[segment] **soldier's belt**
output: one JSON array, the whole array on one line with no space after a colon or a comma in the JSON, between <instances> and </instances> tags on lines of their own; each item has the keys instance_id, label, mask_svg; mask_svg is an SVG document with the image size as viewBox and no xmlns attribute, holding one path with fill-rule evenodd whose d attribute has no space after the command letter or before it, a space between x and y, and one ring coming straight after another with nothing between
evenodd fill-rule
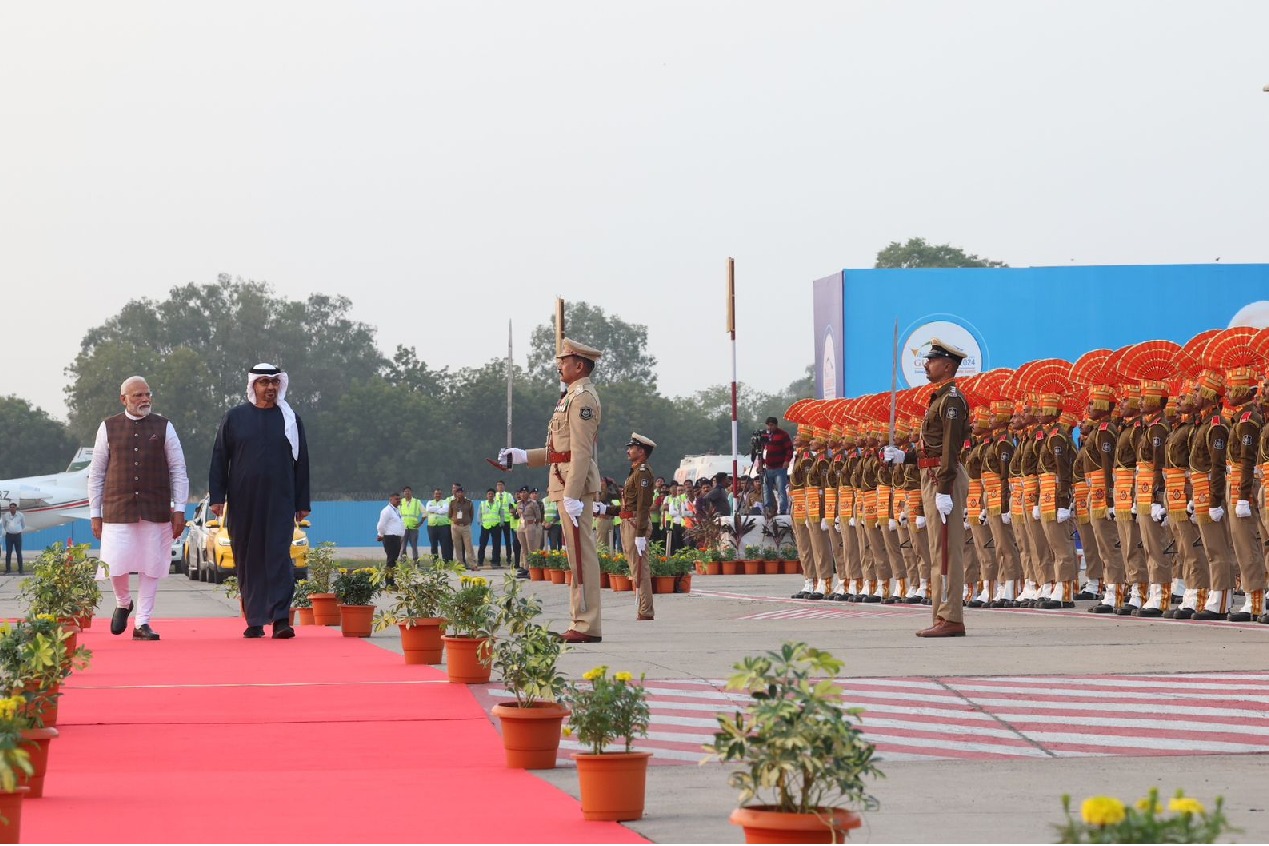
<instances>
[{"instance_id":1,"label":"soldier's belt","mask_svg":"<svg viewBox=\"0 0 1269 846\"><path fill-rule=\"evenodd\" d=\"M635 513L632 511L619 511L618 518L625 519L631 519L635 517Z\"/></svg>"},{"instance_id":2,"label":"soldier's belt","mask_svg":"<svg viewBox=\"0 0 1269 846\"><path fill-rule=\"evenodd\" d=\"M927 469L936 468L941 466L941 458L920 458L917 462L918 469Z\"/></svg>"},{"instance_id":3,"label":"soldier's belt","mask_svg":"<svg viewBox=\"0 0 1269 846\"><path fill-rule=\"evenodd\" d=\"M565 452L556 452L547 450L547 462L551 464L567 463L571 461L571 451Z\"/></svg>"}]
</instances>

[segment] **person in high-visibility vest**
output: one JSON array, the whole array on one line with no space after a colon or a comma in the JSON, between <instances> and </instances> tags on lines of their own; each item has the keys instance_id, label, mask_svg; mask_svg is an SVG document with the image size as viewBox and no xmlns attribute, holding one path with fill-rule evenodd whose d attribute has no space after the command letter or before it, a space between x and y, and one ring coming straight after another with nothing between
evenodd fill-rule
<instances>
[{"instance_id":1,"label":"person in high-visibility vest","mask_svg":"<svg viewBox=\"0 0 1269 846\"><path fill-rule=\"evenodd\" d=\"M515 497L506 490L505 483L501 480L496 482L495 499L502 521L499 528L504 546L507 551L508 559L512 555L514 532L512 525L512 512L515 502Z\"/></svg>"},{"instance_id":2,"label":"person in high-visibility vest","mask_svg":"<svg viewBox=\"0 0 1269 846\"><path fill-rule=\"evenodd\" d=\"M414 563L418 561L418 541L419 531L423 518L423 510L422 503L413 496L412 488L405 486L402 490L402 498L398 509L404 524L405 530L401 552L403 556L412 546L413 558Z\"/></svg>"},{"instance_id":3,"label":"person in high-visibility vest","mask_svg":"<svg viewBox=\"0 0 1269 846\"><path fill-rule=\"evenodd\" d=\"M434 561L446 561L453 560L453 541L450 529L451 522L448 516L450 498L443 497L441 489L437 488L433 492L433 497L424 507L427 514L427 525L432 557Z\"/></svg>"},{"instance_id":4,"label":"person in high-visibility vest","mask_svg":"<svg viewBox=\"0 0 1269 846\"><path fill-rule=\"evenodd\" d=\"M479 570L484 565L486 548L491 540L493 545L492 566L496 568L501 568L502 528L503 521L501 510L495 496L495 490L491 488L487 490L486 499L480 503L481 507L479 518L480 523L479 546L477 556L477 565L474 569Z\"/></svg>"},{"instance_id":5,"label":"person in high-visibility vest","mask_svg":"<svg viewBox=\"0 0 1269 846\"><path fill-rule=\"evenodd\" d=\"M562 533L558 505L555 501L548 498L542 504L543 514L544 541L547 548L553 551L558 551L563 547Z\"/></svg>"},{"instance_id":6,"label":"person in high-visibility vest","mask_svg":"<svg viewBox=\"0 0 1269 846\"><path fill-rule=\"evenodd\" d=\"M525 545L522 535L523 519L520 510L522 504L528 494L528 486L522 486L520 490L516 493L512 504L509 508L509 523L512 535L512 544L508 552L508 560L518 571L522 570L522 551Z\"/></svg>"}]
</instances>

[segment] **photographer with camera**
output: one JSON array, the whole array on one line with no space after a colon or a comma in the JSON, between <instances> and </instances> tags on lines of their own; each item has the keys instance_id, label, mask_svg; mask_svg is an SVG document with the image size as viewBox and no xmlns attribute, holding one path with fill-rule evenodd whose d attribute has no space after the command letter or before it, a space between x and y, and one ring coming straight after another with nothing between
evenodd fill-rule
<instances>
[{"instance_id":1,"label":"photographer with camera","mask_svg":"<svg viewBox=\"0 0 1269 846\"><path fill-rule=\"evenodd\" d=\"M788 467L793 451L792 440L787 432L780 428L776 417L767 417L765 424L765 431L754 432L751 456L755 463L753 469L762 471L765 491L765 506L769 513L789 514L788 485ZM776 498L778 492L779 498L779 507L778 512Z\"/></svg>"}]
</instances>

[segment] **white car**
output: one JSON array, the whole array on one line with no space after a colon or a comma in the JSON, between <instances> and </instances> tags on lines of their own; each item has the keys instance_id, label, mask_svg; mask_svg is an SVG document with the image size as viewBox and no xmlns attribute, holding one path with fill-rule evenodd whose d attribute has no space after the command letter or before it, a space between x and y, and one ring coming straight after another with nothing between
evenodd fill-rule
<instances>
[{"instance_id":1,"label":"white car","mask_svg":"<svg viewBox=\"0 0 1269 846\"><path fill-rule=\"evenodd\" d=\"M189 530L187 528L180 536L173 540L171 547L169 572L182 573L186 572L187 562L185 556L185 540Z\"/></svg>"}]
</instances>

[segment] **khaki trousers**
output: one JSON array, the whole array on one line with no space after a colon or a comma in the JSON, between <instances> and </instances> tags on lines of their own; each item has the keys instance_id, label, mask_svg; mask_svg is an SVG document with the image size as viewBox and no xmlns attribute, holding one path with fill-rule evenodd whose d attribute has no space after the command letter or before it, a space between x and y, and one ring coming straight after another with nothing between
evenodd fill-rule
<instances>
[{"instance_id":1,"label":"khaki trousers","mask_svg":"<svg viewBox=\"0 0 1269 846\"><path fill-rule=\"evenodd\" d=\"M844 579L845 566L843 534L834 528L830 520L828 533L831 544L831 549L833 569L829 576L828 587L833 588L833 579Z\"/></svg>"},{"instance_id":2,"label":"khaki trousers","mask_svg":"<svg viewBox=\"0 0 1269 846\"><path fill-rule=\"evenodd\" d=\"M1264 590L1266 586L1266 578L1264 548L1256 539L1256 510L1253 506L1252 517L1240 518L1232 512L1232 503L1223 520L1229 524L1229 533L1241 576L1241 587L1243 591Z\"/></svg>"},{"instance_id":3,"label":"khaki trousers","mask_svg":"<svg viewBox=\"0 0 1269 846\"><path fill-rule=\"evenodd\" d=\"M1047 544L1053 555L1052 580L1058 582L1072 581L1078 578L1078 559L1076 555L1072 530L1072 520L1060 523L1055 520L1042 520L1040 522Z\"/></svg>"},{"instance_id":4,"label":"khaki trousers","mask_svg":"<svg viewBox=\"0 0 1269 846\"><path fill-rule=\"evenodd\" d=\"M906 523L900 524L898 531L905 568L905 577L907 581L909 593L913 592L918 588L920 577L920 559L918 555L918 547L920 543L924 542L928 545L927 539L913 528L911 520Z\"/></svg>"},{"instance_id":5,"label":"khaki trousers","mask_svg":"<svg viewBox=\"0 0 1269 846\"><path fill-rule=\"evenodd\" d=\"M868 578L879 580L889 580L892 576L889 556L884 535L889 529L878 529L875 523L866 527L866 534L871 553L872 571Z\"/></svg>"},{"instance_id":6,"label":"khaki trousers","mask_svg":"<svg viewBox=\"0 0 1269 846\"><path fill-rule=\"evenodd\" d=\"M1228 590L1234 588L1234 561L1225 521L1227 517L1217 524L1203 517L1199 517L1198 529L1207 558L1209 569L1209 589L1214 590Z\"/></svg>"},{"instance_id":7,"label":"khaki trousers","mask_svg":"<svg viewBox=\"0 0 1269 846\"><path fill-rule=\"evenodd\" d=\"M807 575L817 580L826 580L831 579L833 565L831 551L831 544L826 530L822 529L818 521L812 520L808 529L810 544L813 554L813 564L807 571Z\"/></svg>"},{"instance_id":8,"label":"khaki trousers","mask_svg":"<svg viewBox=\"0 0 1269 846\"><path fill-rule=\"evenodd\" d=\"M883 541L889 566L889 579L906 579L906 565L901 547L902 542L897 530L891 531L887 520L879 528Z\"/></svg>"},{"instance_id":9,"label":"khaki trousers","mask_svg":"<svg viewBox=\"0 0 1269 846\"><path fill-rule=\"evenodd\" d=\"M474 561L470 524L462 526L451 523L449 527L453 546L453 560L461 564L465 567L469 567Z\"/></svg>"},{"instance_id":10,"label":"khaki trousers","mask_svg":"<svg viewBox=\"0 0 1269 846\"><path fill-rule=\"evenodd\" d=\"M1125 566L1125 579L1123 583L1130 584L1147 583L1149 574L1144 551L1141 545L1141 535L1137 521L1130 517L1126 519L1118 515L1115 524L1120 543L1120 550Z\"/></svg>"},{"instance_id":11,"label":"khaki trousers","mask_svg":"<svg viewBox=\"0 0 1269 846\"><path fill-rule=\"evenodd\" d=\"M1079 522L1078 527L1080 538L1080 543L1083 551L1086 574L1085 579L1095 583L1104 580L1104 565L1098 544L1093 537L1092 522Z\"/></svg>"},{"instance_id":12,"label":"khaki trousers","mask_svg":"<svg viewBox=\"0 0 1269 846\"><path fill-rule=\"evenodd\" d=\"M1148 581L1152 584L1161 584L1170 587L1173 575L1172 561L1165 552L1168 540L1167 532L1161 523L1154 521L1148 512L1139 511L1137 522L1141 537L1143 549L1147 563Z\"/></svg>"},{"instance_id":13,"label":"khaki trousers","mask_svg":"<svg viewBox=\"0 0 1269 846\"><path fill-rule=\"evenodd\" d=\"M527 524L523 529L522 546L530 552L536 552L542 550L543 540L543 526L539 523Z\"/></svg>"},{"instance_id":14,"label":"khaki trousers","mask_svg":"<svg viewBox=\"0 0 1269 846\"><path fill-rule=\"evenodd\" d=\"M1090 546L1096 546L1103 565L1102 573L1104 581L1108 584L1123 584L1127 582L1125 562L1118 546L1118 532L1116 523L1108 518L1100 518L1094 517L1090 523L1091 529L1088 536Z\"/></svg>"},{"instance_id":15,"label":"khaki trousers","mask_svg":"<svg viewBox=\"0 0 1269 846\"><path fill-rule=\"evenodd\" d=\"M810 533L803 520L791 519L791 522L797 554L802 567L804 578L815 579L814 556L811 545Z\"/></svg>"},{"instance_id":16,"label":"khaki trousers","mask_svg":"<svg viewBox=\"0 0 1269 846\"><path fill-rule=\"evenodd\" d=\"M996 581L998 577L998 564L996 550L992 548L994 539L990 525L979 523L977 515L969 515L974 547L978 557L980 568L979 579L986 581Z\"/></svg>"},{"instance_id":17,"label":"khaki trousers","mask_svg":"<svg viewBox=\"0 0 1269 846\"><path fill-rule=\"evenodd\" d=\"M613 546L613 519L610 517L593 518L593 522L597 536L597 544L611 549ZM569 534L567 525L565 534Z\"/></svg>"},{"instance_id":18,"label":"khaki trousers","mask_svg":"<svg viewBox=\"0 0 1269 846\"><path fill-rule=\"evenodd\" d=\"M862 578L862 564L859 547L859 535L854 527L849 526L849 518L843 515L840 530L842 549L842 556L838 562L838 575L845 583Z\"/></svg>"},{"instance_id":19,"label":"khaki trousers","mask_svg":"<svg viewBox=\"0 0 1269 846\"><path fill-rule=\"evenodd\" d=\"M571 519L564 509L562 498L556 502L559 506L566 552L573 575L570 592L571 629L578 633L601 636L601 609L600 570L598 561L593 516L594 495L587 494L582 499L582 512L578 518L578 525L574 526Z\"/></svg>"},{"instance_id":20,"label":"khaki trousers","mask_svg":"<svg viewBox=\"0 0 1269 846\"><path fill-rule=\"evenodd\" d=\"M918 563L919 579L926 580L928 586L932 570L932 555L930 545L929 535L931 524L928 517L925 528L916 528L915 523L910 522L908 527L912 538L912 544L916 552Z\"/></svg>"},{"instance_id":21,"label":"khaki trousers","mask_svg":"<svg viewBox=\"0 0 1269 846\"><path fill-rule=\"evenodd\" d=\"M1210 587L1208 562L1201 543L1198 527L1186 517L1175 519L1170 516L1169 522L1176 545L1178 564L1180 568L1180 577L1185 583L1186 589L1205 589Z\"/></svg>"},{"instance_id":22,"label":"khaki trousers","mask_svg":"<svg viewBox=\"0 0 1269 846\"><path fill-rule=\"evenodd\" d=\"M1049 543L1043 527L1043 520L1035 520L1030 512L1025 517L1026 530L1030 536L1035 563L1036 582L1042 584L1055 580L1054 557L1054 552Z\"/></svg>"},{"instance_id":23,"label":"khaki trousers","mask_svg":"<svg viewBox=\"0 0 1269 846\"><path fill-rule=\"evenodd\" d=\"M962 557L966 532L963 525L964 504L968 491L968 477L963 467L959 465L952 493L953 507L944 524L936 507L937 483L934 470L926 470L922 475L923 511L929 516L927 526L932 562L931 591L934 623L940 618L947 621L963 623L964 566ZM947 574L942 575L942 563L946 554Z\"/></svg>"},{"instance_id":24,"label":"khaki trousers","mask_svg":"<svg viewBox=\"0 0 1269 846\"><path fill-rule=\"evenodd\" d=\"M874 565L872 559L872 551L869 547L869 539L864 526L862 517L856 517L856 525L852 530L855 534L859 569L858 578L862 580L874 578Z\"/></svg>"},{"instance_id":25,"label":"khaki trousers","mask_svg":"<svg viewBox=\"0 0 1269 846\"><path fill-rule=\"evenodd\" d=\"M643 617L650 617L654 615L651 566L645 554L640 561L637 557L635 524L633 520L624 520L620 526L623 550L630 565L632 580L636 596L637 614Z\"/></svg>"},{"instance_id":26,"label":"khaki trousers","mask_svg":"<svg viewBox=\"0 0 1269 846\"><path fill-rule=\"evenodd\" d=\"M997 580L1018 580L1023 578L1023 573L1021 561L1014 537L1012 523L1008 524L1004 523L1001 515L989 516L989 524L996 549L997 573Z\"/></svg>"}]
</instances>

